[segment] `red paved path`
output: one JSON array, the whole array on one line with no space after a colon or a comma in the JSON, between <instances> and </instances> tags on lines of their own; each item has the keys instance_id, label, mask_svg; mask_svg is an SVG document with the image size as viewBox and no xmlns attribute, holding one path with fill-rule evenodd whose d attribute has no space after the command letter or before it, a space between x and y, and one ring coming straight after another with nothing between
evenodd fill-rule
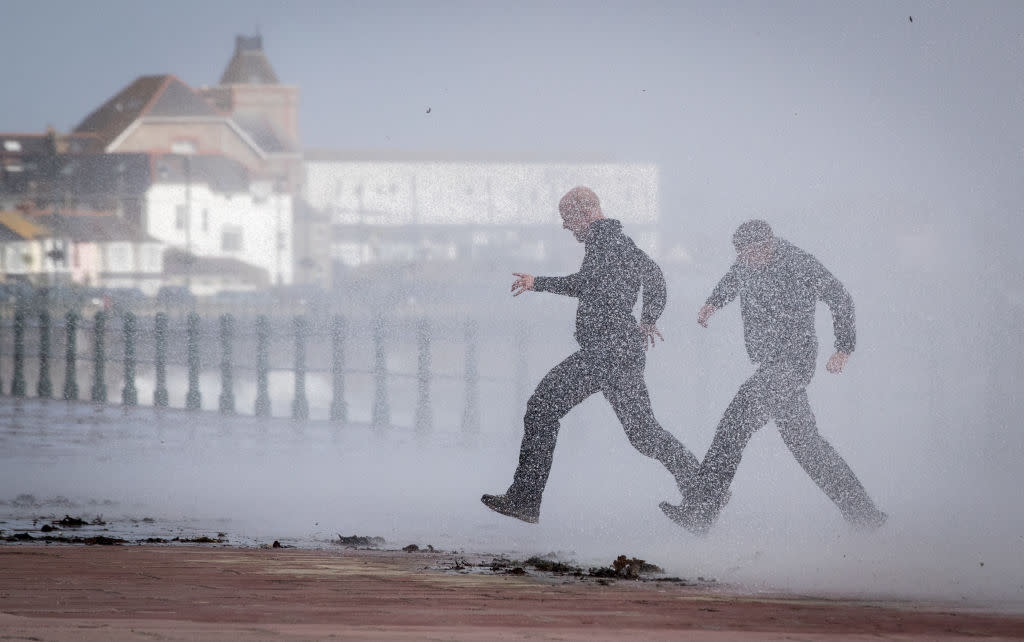
<instances>
[{"instance_id":1,"label":"red paved path","mask_svg":"<svg viewBox=\"0 0 1024 642\"><path fill-rule=\"evenodd\" d=\"M557 575L511 576L486 571L464 574L448 571L458 558L451 554L208 547L17 545L0 547L0 639L89 640L435 639L688 640L935 640L991 638L1024 639L1024 615L988 614L911 605L813 599L792 596L756 597L731 594L721 588L689 587L673 583L618 580L606 585Z\"/></svg>"}]
</instances>

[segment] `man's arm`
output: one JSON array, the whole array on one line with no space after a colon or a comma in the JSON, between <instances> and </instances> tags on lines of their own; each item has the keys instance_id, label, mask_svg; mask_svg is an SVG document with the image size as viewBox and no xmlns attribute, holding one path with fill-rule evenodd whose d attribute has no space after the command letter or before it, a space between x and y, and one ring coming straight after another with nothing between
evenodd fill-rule
<instances>
[{"instance_id":1,"label":"man's arm","mask_svg":"<svg viewBox=\"0 0 1024 642\"><path fill-rule=\"evenodd\" d=\"M582 278L579 273L566 276L538 276L534 278L533 289L539 292L549 292L574 297L578 297L582 284Z\"/></svg>"},{"instance_id":2,"label":"man's arm","mask_svg":"<svg viewBox=\"0 0 1024 642\"><path fill-rule=\"evenodd\" d=\"M662 270L652 258L634 244L635 262L636 267L639 271L642 290L642 301L640 326L644 336L645 349L654 346L657 338L664 342L664 338L655 323L661 315L665 307L667 299L667 288Z\"/></svg>"},{"instance_id":3,"label":"man's arm","mask_svg":"<svg viewBox=\"0 0 1024 642\"><path fill-rule=\"evenodd\" d=\"M637 258L637 267L640 273L642 289L642 303L640 323L644 326L654 326L661 315L666 305L667 297L666 283L661 269L654 260L649 257L644 251L635 247Z\"/></svg>"},{"instance_id":4,"label":"man's arm","mask_svg":"<svg viewBox=\"0 0 1024 642\"><path fill-rule=\"evenodd\" d=\"M811 257L811 264L812 282L816 296L827 304L832 314L835 339L834 345L836 352L848 355L854 351L856 343L855 316L854 304L851 296L842 283L823 266L817 259Z\"/></svg>"},{"instance_id":5,"label":"man's arm","mask_svg":"<svg viewBox=\"0 0 1024 642\"><path fill-rule=\"evenodd\" d=\"M698 323L705 328L709 318L715 311L731 302L738 294L739 290L738 263L734 263L716 286L698 313Z\"/></svg>"},{"instance_id":6,"label":"man's arm","mask_svg":"<svg viewBox=\"0 0 1024 642\"><path fill-rule=\"evenodd\" d=\"M517 277L510 288L515 297L527 291L547 291L576 297L580 288L578 273L564 277L546 277L536 276L524 273L512 273Z\"/></svg>"}]
</instances>

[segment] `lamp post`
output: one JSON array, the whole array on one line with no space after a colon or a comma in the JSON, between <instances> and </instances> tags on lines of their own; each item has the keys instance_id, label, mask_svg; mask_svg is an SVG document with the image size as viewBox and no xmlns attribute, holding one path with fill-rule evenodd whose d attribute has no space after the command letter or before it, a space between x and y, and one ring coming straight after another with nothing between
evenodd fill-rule
<instances>
[{"instance_id":1,"label":"lamp post","mask_svg":"<svg viewBox=\"0 0 1024 642\"><path fill-rule=\"evenodd\" d=\"M185 183L185 201L183 209L174 211L176 216L179 210L182 214L182 222L185 232L185 255L184 259L185 281L185 289L191 293L192 259L191 210L191 178L192 170L190 153L172 150L172 153L182 157L183 161L183 171ZM165 160L158 164L158 173L164 179L173 179L172 163ZM176 204L176 208L182 206Z\"/></svg>"},{"instance_id":2,"label":"lamp post","mask_svg":"<svg viewBox=\"0 0 1024 642\"><path fill-rule=\"evenodd\" d=\"M282 256L284 248L284 242L282 226L282 206L281 202L282 196L282 185L280 180L276 186L274 197L276 204L276 285L280 287L283 283L282 274Z\"/></svg>"}]
</instances>

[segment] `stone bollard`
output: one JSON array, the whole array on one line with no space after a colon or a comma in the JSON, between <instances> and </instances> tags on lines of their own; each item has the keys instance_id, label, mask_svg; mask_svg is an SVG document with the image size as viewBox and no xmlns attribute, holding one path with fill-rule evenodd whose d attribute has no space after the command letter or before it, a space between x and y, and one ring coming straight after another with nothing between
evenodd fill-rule
<instances>
[{"instance_id":1,"label":"stone bollard","mask_svg":"<svg viewBox=\"0 0 1024 642\"><path fill-rule=\"evenodd\" d=\"M65 317L66 341L65 364L65 378L63 390L63 399L70 401L77 400L79 393L77 381L76 363L77 359L77 314L73 311L68 311Z\"/></svg>"},{"instance_id":2,"label":"stone bollard","mask_svg":"<svg viewBox=\"0 0 1024 642\"><path fill-rule=\"evenodd\" d=\"M465 406L462 423L462 429L464 433L475 433L479 431L480 418L479 413L479 384L477 346L477 338L478 332L475 320L466 323L465 334L465 369L464 373L465 391Z\"/></svg>"},{"instance_id":3,"label":"stone bollard","mask_svg":"<svg viewBox=\"0 0 1024 642\"><path fill-rule=\"evenodd\" d=\"M235 400L233 390L233 379L232 348L234 329L234 320L231 314L223 314L220 318L220 334L222 350L221 371L222 387L219 402L219 409L222 414L235 414Z\"/></svg>"},{"instance_id":4,"label":"stone bollard","mask_svg":"<svg viewBox=\"0 0 1024 642\"><path fill-rule=\"evenodd\" d=\"M295 389L295 395L292 406L292 418L298 420L306 420L309 415L309 410L305 387L306 363L305 341L306 337L306 321L304 317L298 316L294 318L295 338L295 369L294 373Z\"/></svg>"},{"instance_id":5,"label":"stone bollard","mask_svg":"<svg viewBox=\"0 0 1024 642\"><path fill-rule=\"evenodd\" d=\"M432 426L432 408L430 392L431 376L431 348L430 325L426 319L420 319L417 328L417 349L418 353L417 372L417 389L418 393L415 417L415 430L422 434L430 433Z\"/></svg>"},{"instance_id":6,"label":"stone bollard","mask_svg":"<svg viewBox=\"0 0 1024 642\"><path fill-rule=\"evenodd\" d=\"M256 333L256 360L257 382L257 395L255 403L255 415L262 417L270 416L271 410L268 388L268 359L269 323L266 315L259 315L256 319L255 327Z\"/></svg>"},{"instance_id":7,"label":"stone bollard","mask_svg":"<svg viewBox=\"0 0 1024 642\"><path fill-rule=\"evenodd\" d=\"M107 391L105 383L105 344L106 322L106 312L98 311L94 318L94 372L91 393L91 401L98 403L107 403Z\"/></svg>"},{"instance_id":8,"label":"stone bollard","mask_svg":"<svg viewBox=\"0 0 1024 642\"><path fill-rule=\"evenodd\" d=\"M186 398L186 409L193 410L201 409L201 394L199 388L199 372L200 368L199 347L199 332L200 318L196 312L190 312L187 316L187 354L188 376L188 388Z\"/></svg>"},{"instance_id":9,"label":"stone bollard","mask_svg":"<svg viewBox=\"0 0 1024 642\"><path fill-rule=\"evenodd\" d=\"M20 309L15 312L14 323L14 368L11 392L12 396L18 397L22 397L26 396L26 383L24 369L25 344L24 340L25 324L25 311Z\"/></svg>"},{"instance_id":10,"label":"stone bollard","mask_svg":"<svg viewBox=\"0 0 1024 642\"><path fill-rule=\"evenodd\" d=\"M345 366L344 349L344 344L346 332L346 320L339 315L332 318L332 381L333 397L330 412L330 420L343 422L347 421L347 405L345 401L344 382L344 370Z\"/></svg>"},{"instance_id":11,"label":"stone bollard","mask_svg":"<svg viewBox=\"0 0 1024 642\"><path fill-rule=\"evenodd\" d=\"M50 371L50 357L51 319L48 311L44 310L39 313L40 328L39 343L39 377L37 387L37 397L48 399L52 397L53 392Z\"/></svg>"},{"instance_id":12,"label":"stone bollard","mask_svg":"<svg viewBox=\"0 0 1024 642\"><path fill-rule=\"evenodd\" d=\"M390 411L387 388L387 374L386 353L384 343L385 325L382 317L376 316L373 321L374 363L375 394L372 410L371 424L376 427L388 426L390 422Z\"/></svg>"},{"instance_id":13,"label":"stone bollard","mask_svg":"<svg viewBox=\"0 0 1024 642\"><path fill-rule=\"evenodd\" d=\"M168 318L165 312L160 312L155 315L154 337L155 341L155 377L154 406L160 408L169 406L169 397L167 387L167 346Z\"/></svg>"},{"instance_id":14,"label":"stone bollard","mask_svg":"<svg viewBox=\"0 0 1024 642\"><path fill-rule=\"evenodd\" d=\"M138 405L138 394L135 381L136 377L136 319L134 313L126 312L123 317L124 357L124 386L122 392L122 405L132 407Z\"/></svg>"}]
</instances>

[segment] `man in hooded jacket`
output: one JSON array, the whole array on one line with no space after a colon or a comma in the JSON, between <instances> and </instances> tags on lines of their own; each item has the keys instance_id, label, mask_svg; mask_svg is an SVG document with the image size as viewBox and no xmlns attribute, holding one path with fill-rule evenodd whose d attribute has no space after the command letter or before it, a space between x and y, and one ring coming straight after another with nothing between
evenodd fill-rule
<instances>
[{"instance_id":1,"label":"man in hooded jacket","mask_svg":"<svg viewBox=\"0 0 1024 642\"><path fill-rule=\"evenodd\" d=\"M758 369L741 387L723 415L708 452L688 488L683 489L683 504L676 506L663 501L661 508L670 518L695 533L704 534L710 527L729 498L729 487L750 437L773 418L787 447L806 472L827 495L851 524L864 528L878 528L887 518L875 505L847 463L819 433L805 391L815 371L819 345L815 333L815 308L818 300L825 301L832 314L836 350L825 366L830 373L841 373L855 347L856 338L853 300L847 290L815 257L775 235L766 221L752 220L739 225L732 239L738 258L711 293L698 315L698 323L705 327L713 313L739 296L747 353Z\"/></svg>"},{"instance_id":2,"label":"man in hooded jacket","mask_svg":"<svg viewBox=\"0 0 1024 642\"><path fill-rule=\"evenodd\" d=\"M656 323L666 303L666 287L660 267L622 232L620 221L605 218L597 195L587 187L572 188L558 204L564 227L586 246L581 270L565 277L540 277L518 272L512 287L514 297L526 291L550 292L578 298L575 336L581 348L552 369L542 380L527 403L519 462L510 487L503 495L482 495L482 502L496 512L531 523L538 522L542 495L552 464L560 419L589 396L601 391L612 406L634 448L664 464L681 488L695 472L699 462L677 439L659 425L654 416L644 378L645 348L661 336ZM641 287L643 298L640 324L632 314Z\"/></svg>"}]
</instances>

